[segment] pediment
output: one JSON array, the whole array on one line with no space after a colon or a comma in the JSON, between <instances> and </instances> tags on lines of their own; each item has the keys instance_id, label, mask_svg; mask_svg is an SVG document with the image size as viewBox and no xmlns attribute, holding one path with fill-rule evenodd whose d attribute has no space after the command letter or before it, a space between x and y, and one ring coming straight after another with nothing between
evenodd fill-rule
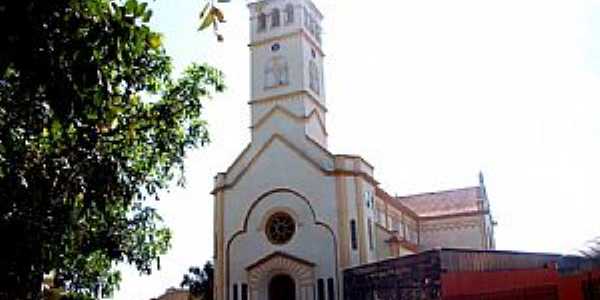
<instances>
[{"instance_id":1,"label":"pediment","mask_svg":"<svg viewBox=\"0 0 600 300\"><path fill-rule=\"evenodd\" d=\"M252 286L259 286L259 282L267 280L275 272L282 272L293 277L299 282L300 286L311 286L314 282L314 270L315 264L306 260L294 256L284 252L275 252L248 266L246 269L248 273L249 285Z\"/></svg>"}]
</instances>

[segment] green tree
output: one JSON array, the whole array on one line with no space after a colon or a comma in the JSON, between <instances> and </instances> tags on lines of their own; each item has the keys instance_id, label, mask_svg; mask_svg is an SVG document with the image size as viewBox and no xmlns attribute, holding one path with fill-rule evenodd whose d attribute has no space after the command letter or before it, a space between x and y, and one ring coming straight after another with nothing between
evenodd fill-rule
<instances>
[{"instance_id":1,"label":"green tree","mask_svg":"<svg viewBox=\"0 0 600 300\"><path fill-rule=\"evenodd\" d=\"M189 273L184 275L184 277L180 285L183 288L187 288L190 292L191 296L204 300L213 300L214 267L212 263L209 261L205 263L204 268L196 267L189 267Z\"/></svg>"},{"instance_id":2,"label":"green tree","mask_svg":"<svg viewBox=\"0 0 600 300\"><path fill-rule=\"evenodd\" d=\"M40 299L43 274L53 274L54 286L86 296L110 295L121 279L114 267L116 263L131 263L142 273L150 273L170 246L170 233L149 201L172 182L183 185L184 159L186 151L209 142L207 127L202 115L203 100L224 89L221 72L205 65L191 65L180 78L174 78L170 59L161 43L161 35L150 28L148 23L152 15L146 4L133 0L9 0L0 2L0 231L4 243L0 250L0 299Z\"/></svg>"}]
</instances>

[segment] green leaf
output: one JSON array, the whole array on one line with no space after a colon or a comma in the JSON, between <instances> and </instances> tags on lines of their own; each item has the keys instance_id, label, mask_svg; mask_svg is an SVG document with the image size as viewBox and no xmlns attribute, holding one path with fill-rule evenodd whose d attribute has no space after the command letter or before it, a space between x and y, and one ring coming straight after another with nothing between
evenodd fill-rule
<instances>
[{"instance_id":1,"label":"green leaf","mask_svg":"<svg viewBox=\"0 0 600 300\"><path fill-rule=\"evenodd\" d=\"M51 135L56 138L61 136L62 134L62 127L61 123L57 120L53 120L51 126Z\"/></svg>"},{"instance_id":2,"label":"green leaf","mask_svg":"<svg viewBox=\"0 0 600 300\"><path fill-rule=\"evenodd\" d=\"M142 18L142 21L145 22L149 22L153 14L153 11L151 10L147 10L144 14Z\"/></svg>"},{"instance_id":3,"label":"green leaf","mask_svg":"<svg viewBox=\"0 0 600 300\"><path fill-rule=\"evenodd\" d=\"M148 42L151 48L155 49L159 48L162 44L162 37L160 34L154 33L156 34L152 34L148 40Z\"/></svg>"},{"instance_id":4,"label":"green leaf","mask_svg":"<svg viewBox=\"0 0 600 300\"><path fill-rule=\"evenodd\" d=\"M215 16L212 9L211 9L208 14L204 17L204 19L201 24L198 30L199 31L201 31L207 28L215 22Z\"/></svg>"},{"instance_id":5,"label":"green leaf","mask_svg":"<svg viewBox=\"0 0 600 300\"><path fill-rule=\"evenodd\" d=\"M211 7L210 2L208 2L201 11L199 15L199 19L202 20L204 18L206 13L210 7Z\"/></svg>"}]
</instances>

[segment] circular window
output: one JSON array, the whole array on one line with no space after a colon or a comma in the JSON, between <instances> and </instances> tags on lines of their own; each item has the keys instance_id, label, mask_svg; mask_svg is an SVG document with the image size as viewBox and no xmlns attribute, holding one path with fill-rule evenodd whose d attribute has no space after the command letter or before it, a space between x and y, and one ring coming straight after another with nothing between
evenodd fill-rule
<instances>
[{"instance_id":1,"label":"circular window","mask_svg":"<svg viewBox=\"0 0 600 300\"><path fill-rule=\"evenodd\" d=\"M287 243L291 239L294 234L296 229L296 225L294 220L288 213L278 212L269 217L266 226L266 234L270 242L277 245L281 245Z\"/></svg>"}]
</instances>

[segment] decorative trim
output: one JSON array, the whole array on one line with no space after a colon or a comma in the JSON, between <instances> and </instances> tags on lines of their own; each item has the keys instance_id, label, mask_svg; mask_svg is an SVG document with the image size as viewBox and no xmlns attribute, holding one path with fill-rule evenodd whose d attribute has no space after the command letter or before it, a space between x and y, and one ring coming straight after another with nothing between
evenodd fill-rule
<instances>
[{"instance_id":1,"label":"decorative trim","mask_svg":"<svg viewBox=\"0 0 600 300\"><path fill-rule=\"evenodd\" d=\"M262 264L276 257L282 257L286 259L288 259L305 266L309 267L313 267L316 265L315 264L311 262L294 256L290 254L288 254L284 252L277 251L260 259L254 263L246 267L246 271L251 271Z\"/></svg>"},{"instance_id":2,"label":"decorative trim","mask_svg":"<svg viewBox=\"0 0 600 300\"><path fill-rule=\"evenodd\" d=\"M269 282L273 277L283 273L293 278L297 286L296 288L297 292L304 287L311 286L315 280L314 271L314 264L312 263L282 252L275 252L246 268L249 288L253 290L257 290L261 282ZM250 300L259 300L252 296Z\"/></svg>"},{"instance_id":3,"label":"decorative trim","mask_svg":"<svg viewBox=\"0 0 600 300\"><path fill-rule=\"evenodd\" d=\"M308 97L312 102L326 113L328 111L324 104L322 103L309 92L305 90L300 90L302 91L298 91L286 94L267 97L258 99L254 99L248 102L249 105L259 105L274 102L292 101L296 100L295 96L301 96L303 95Z\"/></svg>"},{"instance_id":4,"label":"decorative trim","mask_svg":"<svg viewBox=\"0 0 600 300\"><path fill-rule=\"evenodd\" d=\"M306 116L299 116L295 114L287 109L277 104L262 117L253 125L249 128L254 129L258 129L272 116L276 113L279 112L297 122L305 123L311 119L315 115L320 126L321 130L326 137L328 134L323 121L321 117L316 108L311 111L311 113Z\"/></svg>"},{"instance_id":5,"label":"decorative trim","mask_svg":"<svg viewBox=\"0 0 600 300\"><path fill-rule=\"evenodd\" d=\"M423 224L422 229L421 227L422 232L428 232L449 231L460 230L464 229L475 228L479 228L480 226L478 220L472 220L468 221L460 221L448 223L438 224Z\"/></svg>"},{"instance_id":6,"label":"decorative trim","mask_svg":"<svg viewBox=\"0 0 600 300\"><path fill-rule=\"evenodd\" d=\"M250 142L239 155L238 155L234 161L227 170L224 174L228 174L233 168L241 159L251 147L252 144Z\"/></svg>"},{"instance_id":7,"label":"decorative trim","mask_svg":"<svg viewBox=\"0 0 600 300\"><path fill-rule=\"evenodd\" d=\"M463 217L482 216L486 215L490 213L488 210L483 210L479 211L476 211L460 213L456 213L450 214L431 216L420 217L418 218L422 221L426 221L439 220L453 218Z\"/></svg>"},{"instance_id":8,"label":"decorative trim","mask_svg":"<svg viewBox=\"0 0 600 300\"><path fill-rule=\"evenodd\" d=\"M319 53L323 57L325 57L325 53L324 53L320 44L313 38L311 34L309 34L303 26L302 27L294 31L287 33L273 36L269 38L253 42L248 44L248 47L252 48L254 47L258 47L278 41L289 39L297 35L303 36Z\"/></svg>"},{"instance_id":9,"label":"decorative trim","mask_svg":"<svg viewBox=\"0 0 600 300\"><path fill-rule=\"evenodd\" d=\"M350 228L347 205L347 186L344 177L335 177L336 200L338 216L338 236L340 240L340 244L338 250L340 257L340 264L342 268L350 267L350 253L349 234Z\"/></svg>"},{"instance_id":10,"label":"decorative trim","mask_svg":"<svg viewBox=\"0 0 600 300\"><path fill-rule=\"evenodd\" d=\"M218 248L217 257L216 257L218 262L217 269L217 292L216 297L222 297L223 293L228 287L224 287L224 279L225 259L223 250L225 246L224 239L224 192L220 192L215 195L217 200L215 204L216 212L218 218L217 222L218 226L216 235L217 239L216 243Z\"/></svg>"},{"instance_id":11,"label":"decorative trim","mask_svg":"<svg viewBox=\"0 0 600 300\"><path fill-rule=\"evenodd\" d=\"M345 154L338 154L335 156L339 157L351 159L357 159L361 161L368 166L373 170L374 170L374 167L368 162L363 158L359 156L355 155Z\"/></svg>"},{"instance_id":12,"label":"decorative trim","mask_svg":"<svg viewBox=\"0 0 600 300\"><path fill-rule=\"evenodd\" d=\"M359 260L360 264L364 264L368 262L368 250L366 238L367 233L364 231L368 230L365 223L365 217L363 199L363 194L362 183L357 176L354 178L355 192L355 201L357 213L358 236L359 240ZM358 169L358 165L355 160L354 166L354 170Z\"/></svg>"}]
</instances>

